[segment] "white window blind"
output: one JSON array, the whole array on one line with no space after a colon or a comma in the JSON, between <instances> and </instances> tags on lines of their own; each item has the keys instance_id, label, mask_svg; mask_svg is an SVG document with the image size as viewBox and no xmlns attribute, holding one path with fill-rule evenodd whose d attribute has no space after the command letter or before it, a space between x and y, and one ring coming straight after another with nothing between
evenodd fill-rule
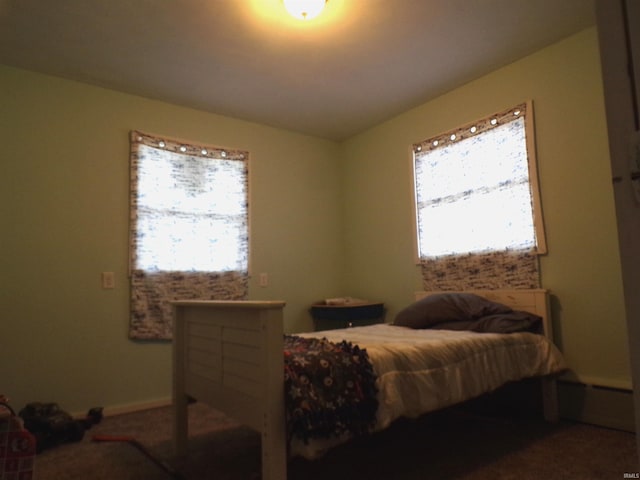
<instances>
[{"instance_id":1,"label":"white window blind","mask_svg":"<svg viewBox=\"0 0 640 480\"><path fill-rule=\"evenodd\" d=\"M545 249L536 168L531 125L532 109L530 104L523 104L474 123L413 145L417 246L418 256L421 260L452 255L501 251L532 251L543 253Z\"/></svg>"},{"instance_id":2,"label":"white window blind","mask_svg":"<svg viewBox=\"0 0 640 480\"><path fill-rule=\"evenodd\" d=\"M204 271L208 272L241 271L248 269L246 166L244 158L229 158L226 152L209 152L205 157L199 150L196 155L166 149L162 149L140 143L138 147L137 215L135 219L137 232L135 261L134 268L146 271Z\"/></svg>"}]
</instances>

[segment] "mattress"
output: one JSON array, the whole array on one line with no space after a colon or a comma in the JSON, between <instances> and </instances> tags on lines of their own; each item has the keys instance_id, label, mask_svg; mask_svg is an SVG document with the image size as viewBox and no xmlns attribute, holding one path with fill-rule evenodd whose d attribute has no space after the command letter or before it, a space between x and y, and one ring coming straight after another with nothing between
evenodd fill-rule
<instances>
[{"instance_id":1,"label":"mattress","mask_svg":"<svg viewBox=\"0 0 640 480\"><path fill-rule=\"evenodd\" d=\"M501 334L429 329L413 329L386 324L377 324L370 326L298 334L302 337L325 338L331 342L349 341L366 350L377 378L376 382L379 407L377 413L375 430L381 430L387 427L396 419L402 416L410 418L456 404L494 390L508 382L533 377L558 373L567 368L560 351L544 336L526 332ZM292 441L290 453L314 459L333 445L344 442L346 438L312 441L308 444Z\"/></svg>"}]
</instances>

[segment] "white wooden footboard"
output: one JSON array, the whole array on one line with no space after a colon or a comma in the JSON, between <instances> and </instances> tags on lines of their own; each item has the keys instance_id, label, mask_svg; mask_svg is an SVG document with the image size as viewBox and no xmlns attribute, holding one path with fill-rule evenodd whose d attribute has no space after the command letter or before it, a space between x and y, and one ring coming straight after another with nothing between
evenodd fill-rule
<instances>
[{"instance_id":1,"label":"white wooden footboard","mask_svg":"<svg viewBox=\"0 0 640 480\"><path fill-rule=\"evenodd\" d=\"M262 480L281 480L286 478L286 463L287 459L285 431L284 398L283 320L282 313L285 302L279 301L181 301L175 303L174 332L174 446L179 457L186 456L188 435L187 418L187 400L191 397L222 411L242 423L260 432L262 437Z\"/></svg>"}]
</instances>

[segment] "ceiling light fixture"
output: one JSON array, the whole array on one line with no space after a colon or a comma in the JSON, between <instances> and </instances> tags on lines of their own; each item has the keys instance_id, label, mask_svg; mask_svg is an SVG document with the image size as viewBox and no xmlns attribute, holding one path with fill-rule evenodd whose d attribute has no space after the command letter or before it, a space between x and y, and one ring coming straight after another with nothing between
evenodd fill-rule
<instances>
[{"instance_id":1,"label":"ceiling light fixture","mask_svg":"<svg viewBox=\"0 0 640 480\"><path fill-rule=\"evenodd\" d=\"M285 8L289 14L296 18L304 20L309 20L319 15L323 10L325 5L328 0L283 0Z\"/></svg>"}]
</instances>

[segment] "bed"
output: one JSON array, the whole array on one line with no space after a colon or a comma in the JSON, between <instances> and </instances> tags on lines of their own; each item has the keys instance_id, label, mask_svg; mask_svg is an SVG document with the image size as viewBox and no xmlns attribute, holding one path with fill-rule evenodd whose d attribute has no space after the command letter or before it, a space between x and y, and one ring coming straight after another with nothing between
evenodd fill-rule
<instances>
[{"instance_id":1,"label":"bed","mask_svg":"<svg viewBox=\"0 0 640 480\"><path fill-rule=\"evenodd\" d=\"M543 336L527 332L503 334L445 330L417 330L395 325L384 324L340 330L299 334L298 339L325 339L331 342L347 341L366 350L376 375L377 395L377 417L371 431L382 430L400 416L413 417L455 404L493 390L506 383L530 377L541 377L545 418L550 421L557 421L558 414L555 375L566 368L562 356L553 344L547 290L499 290L466 292L520 311L530 312L540 317ZM285 301L181 301L175 303L174 348L174 444L178 457L186 457L188 440L187 407L189 397L208 404L261 433L262 449L262 479L286 479L287 460L292 454L312 458L348 439L350 435L307 442L287 437L283 375L285 367L282 313ZM390 356L408 342L410 349L422 348L424 342L438 344L458 357L446 364L437 359L438 369L432 364L421 372L409 371L397 372ZM474 372L473 377L483 381L457 381L464 373L461 364ZM417 292L416 301L428 297L432 298L439 292ZM411 394L403 393L403 386L413 389ZM506 369L505 365L514 365L516 369ZM495 356L504 351L506 356Z\"/></svg>"}]
</instances>

